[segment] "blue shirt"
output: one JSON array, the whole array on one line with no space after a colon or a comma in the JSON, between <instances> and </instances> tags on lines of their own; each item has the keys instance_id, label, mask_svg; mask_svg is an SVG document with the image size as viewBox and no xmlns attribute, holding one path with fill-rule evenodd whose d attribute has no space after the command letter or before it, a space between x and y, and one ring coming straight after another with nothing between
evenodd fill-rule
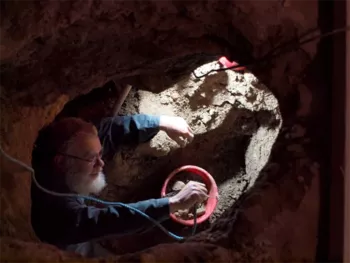
<instances>
[{"instance_id":1,"label":"blue shirt","mask_svg":"<svg viewBox=\"0 0 350 263\"><path fill-rule=\"evenodd\" d=\"M86 205L82 198L68 197L58 197L50 195L42 191L32 181L31 190L31 198L32 202L31 211L31 223L36 234L41 241L54 245L62 249L67 249L75 251L83 245L84 249L80 253L86 256L92 256L91 251L87 251L88 241L95 240L109 236L120 236L143 231L153 226L152 223L142 216L126 208L118 206L109 206L102 208ZM136 115L111 117L103 119L98 126L98 135L103 146L104 154L110 154L116 151L121 144L128 143L140 143L148 141L158 133L159 129L159 117L141 114ZM160 222L169 218L169 198L157 198L130 204L129 205L140 210ZM41 178L39 174L37 178Z\"/></svg>"}]
</instances>

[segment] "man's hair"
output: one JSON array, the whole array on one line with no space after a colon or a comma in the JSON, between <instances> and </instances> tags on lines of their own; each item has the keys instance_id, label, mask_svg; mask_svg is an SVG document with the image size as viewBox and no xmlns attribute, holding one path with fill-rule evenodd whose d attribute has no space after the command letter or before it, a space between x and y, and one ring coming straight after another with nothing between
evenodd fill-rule
<instances>
[{"instance_id":1,"label":"man's hair","mask_svg":"<svg viewBox=\"0 0 350 263\"><path fill-rule=\"evenodd\" d=\"M32 165L35 170L39 170L45 166L50 165L53 158L56 154L64 149L68 142L72 140L78 133L84 133L93 135L97 135L97 131L96 127L92 124L85 121L81 119L73 117L69 117L67 118L59 119L44 127L39 131L38 136L34 144L32 155Z\"/></svg>"}]
</instances>

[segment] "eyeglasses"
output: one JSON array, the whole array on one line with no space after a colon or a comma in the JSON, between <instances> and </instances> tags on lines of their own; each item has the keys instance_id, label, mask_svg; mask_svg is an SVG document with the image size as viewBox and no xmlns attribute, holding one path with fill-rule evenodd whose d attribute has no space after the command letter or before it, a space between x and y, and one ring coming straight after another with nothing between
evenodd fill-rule
<instances>
[{"instance_id":1,"label":"eyeglasses","mask_svg":"<svg viewBox=\"0 0 350 263\"><path fill-rule=\"evenodd\" d=\"M80 160L85 161L91 164L95 164L99 158L102 158L102 150L100 153L95 156L91 159L88 159L73 155L68 154L66 153L58 152L58 154L72 158Z\"/></svg>"}]
</instances>

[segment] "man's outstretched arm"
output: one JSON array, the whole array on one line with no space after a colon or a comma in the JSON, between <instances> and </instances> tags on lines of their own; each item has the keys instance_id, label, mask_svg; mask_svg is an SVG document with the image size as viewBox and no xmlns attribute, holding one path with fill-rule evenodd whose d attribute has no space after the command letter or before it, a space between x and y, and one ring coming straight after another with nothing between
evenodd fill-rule
<instances>
[{"instance_id":1,"label":"man's outstretched arm","mask_svg":"<svg viewBox=\"0 0 350 263\"><path fill-rule=\"evenodd\" d=\"M119 116L104 118L99 126L99 135L101 142L103 142L110 145L114 148L118 148L119 145L123 143L140 143L145 142L151 139L159 132L160 128L160 117L158 116L142 114L135 114L137 115L123 116Z\"/></svg>"},{"instance_id":2,"label":"man's outstretched arm","mask_svg":"<svg viewBox=\"0 0 350 263\"><path fill-rule=\"evenodd\" d=\"M153 226L151 222L136 212L124 207L118 206L109 206L105 208L97 208L92 206L80 205L73 200L72 203L67 202L65 210L70 217L76 219L65 223L64 227L67 231L67 233L62 232L62 237L57 237L59 242L65 244L74 244L102 238L110 235L117 237L142 231ZM129 204L128 205L145 213L157 221L161 222L169 218L170 209L169 198L161 198L159 199L152 199L135 203Z\"/></svg>"},{"instance_id":3,"label":"man's outstretched arm","mask_svg":"<svg viewBox=\"0 0 350 263\"><path fill-rule=\"evenodd\" d=\"M105 208L97 208L92 206L88 206L78 202L73 198L68 198L63 203L63 211L70 220L63 222L62 229L65 229L57 239L57 242L64 244L74 244L89 241L89 240L102 238L110 235L119 236L139 232L153 226L153 223L143 216L129 208L121 206L109 206ZM169 218L169 214L179 210L191 208L196 203L201 202L207 198L207 190L205 184L190 181L177 195L167 198L152 199L130 204L128 205L139 210L159 222Z\"/></svg>"},{"instance_id":4,"label":"man's outstretched arm","mask_svg":"<svg viewBox=\"0 0 350 263\"><path fill-rule=\"evenodd\" d=\"M99 132L99 137L105 150L115 152L122 143L130 144L141 143L145 142L151 139L161 130L165 131L170 138L181 144L180 136L191 140L193 137L193 132L184 119L180 117L166 116L159 116L143 114L137 114L135 115L110 117L103 119L98 128Z\"/></svg>"}]
</instances>

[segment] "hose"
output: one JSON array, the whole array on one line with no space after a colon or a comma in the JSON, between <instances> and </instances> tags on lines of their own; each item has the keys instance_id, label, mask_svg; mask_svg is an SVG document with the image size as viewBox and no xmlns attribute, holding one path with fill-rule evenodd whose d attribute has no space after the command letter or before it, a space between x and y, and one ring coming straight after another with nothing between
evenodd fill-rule
<instances>
[{"instance_id":1,"label":"hose","mask_svg":"<svg viewBox=\"0 0 350 263\"><path fill-rule=\"evenodd\" d=\"M178 241L182 241L186 239L185 237L179 236L169 231L165 228L158 222L154 219L143 212L135 208L123 203L119 202L111 202L88 196L76 194L68 193L60 193L48 190L40 185L36 179L35 172L33 168L18 160L6 154L0 144L0 149L1 153L5 158L14 163L19 165L24 168L32 174L32 177L37 187L44 192L51 195L61 197L75 197L93 201L99 203L106 205L110 205L124 207L129 209L139 214L147 219L162 230L166 234L170 237ZM195 208L194 215L194 224L193 229L191 235L195 234L197 223L197 214Z\"/></svg>"}]
</instances>

